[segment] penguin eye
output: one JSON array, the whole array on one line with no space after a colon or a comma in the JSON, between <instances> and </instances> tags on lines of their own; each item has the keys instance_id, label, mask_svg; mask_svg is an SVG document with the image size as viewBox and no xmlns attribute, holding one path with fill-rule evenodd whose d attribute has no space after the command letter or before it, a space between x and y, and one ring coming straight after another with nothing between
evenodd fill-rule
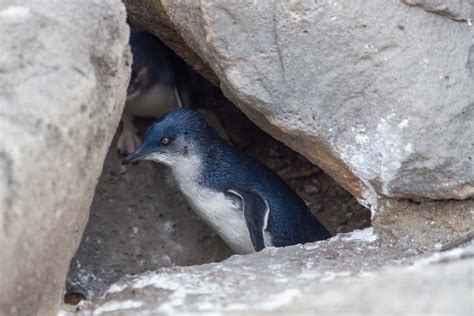
<instances>
[{"instance_id":1,"label":"penguin eye","mask_svg":"<svg viewBox=\"0 0 474 316\"><path fill-rule=\"evenodd\" d=\"M170 143L170 139L166 137L165 137L161 139L160 142L161 145L165 145L165 146L169 144Z\"/></svg>"}]
</instances>

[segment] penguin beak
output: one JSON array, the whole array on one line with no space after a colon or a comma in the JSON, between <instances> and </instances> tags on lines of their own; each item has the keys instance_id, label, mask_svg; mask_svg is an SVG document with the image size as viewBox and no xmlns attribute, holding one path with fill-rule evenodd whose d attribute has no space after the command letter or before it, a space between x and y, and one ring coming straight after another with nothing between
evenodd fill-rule
<instances>
[{"instance_id":1,"label":"penguin beak","mask_svg":"<svg viewBox=\"0 0 474 316\"><path fill-rule=\"evenodd\" d=\"M138 150L133 153L129 155L125 158L122 160L122 164L125 165L129 164L142 160L147 156L148 156L149 152L148 152L141 147Z\"/></svg>"}]
</instances>

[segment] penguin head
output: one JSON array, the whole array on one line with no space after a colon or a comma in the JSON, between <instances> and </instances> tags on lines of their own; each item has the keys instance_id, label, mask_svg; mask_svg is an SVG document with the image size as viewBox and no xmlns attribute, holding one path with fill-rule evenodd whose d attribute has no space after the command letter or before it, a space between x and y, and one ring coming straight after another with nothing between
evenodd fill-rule
<instances>
[{"instance_id":1,"label":"penguin head","mask_svg":"<svg viewBox=\"0 0 474 316\"><path fill-rule=\"evenodd\" d=\"M133 61L131 68L131 76L128 88L127 89L127 99L135 98L134 97L150 87L154 83L155 79L153 77L153 68L149 60L149 53L145 50L148 48L147 42L150 41L149 37L151 36L144 32L136 31L132 31L130 35L130 43Z\"/></svg>"},{"instance_id":2,"label":"penguin head","mask_svg":"<svg viewBox=\"0 0 474 316\"><path fill-rule=\"evenodd\" d=\"M218 144L222 141L215 130L211 127L206 119L199 113L189 109L177 109L166 114L156 121L148 128L143 143L136 152L126 157L123 161L124 165L141 160L150 160L172 166L178 166L191 156L195 157L200 156L208 150L212 150L212 146Z\"/></svg>"},{"instance_id":3,"label":"penguin head","mask_svg":"<svg viewBox=\"0 0 474 316\"><path fill-rule=\"evenodd\" d=\"M131 69L131 76L129 85L127 91L127 101L137 97L144 92L157 84L164 84L170 85L174 84L174 65L171 56L172 52L154 35L147 32L134 30L130 33L130 45L133 58Z\"/></svg>"}]
</instances>

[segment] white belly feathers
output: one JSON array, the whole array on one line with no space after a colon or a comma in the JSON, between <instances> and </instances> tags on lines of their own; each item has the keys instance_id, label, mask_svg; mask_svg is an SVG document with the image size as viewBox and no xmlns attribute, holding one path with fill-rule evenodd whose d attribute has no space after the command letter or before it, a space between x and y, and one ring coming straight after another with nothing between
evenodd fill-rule
<instances>
[{"instance_id":1,"label":"white belly feathers","mask_svg":"<svg viewBox=\"0 0 474 316\"><path fill-rule=\"evenodd\" d=\"M179 102L178 101L175 92L171 86L157 84L147 91L127 97L127 100L124 112L131 115L142 117L159 117L169 111L178 107Z\"/></svg>"},{"instance_id":2,"label":"white belly feathers","mask_svg":"<svg viewBox=\"0 0 474 316\"><path fill-rule=\"evenodd\" d=\"M249 232L245 222L244 214L236 204L222 193L205 189L193 189L185 185L181 187L182 191L193 208L200 218L213 228L226 243L227 245L237 253L242 254L256 252L251 241Z\"/></svg>"},{"instance_id":3,"label":"white belly feathers","mask_svg":"<svg viewBox=\"0 0 474 316\"><path fill-rule=\"evenodd\" d=\"M243 212L240 208L240 205L223 193L210 189L198 184L197 176L201 164L196 156L187 158L185 162L181 163L179 168L173 169L173 173L182 192L198 216L215 230L228 246L237 253L244 254L255 252L245 220Z\"/></svg>"}]
</instances>

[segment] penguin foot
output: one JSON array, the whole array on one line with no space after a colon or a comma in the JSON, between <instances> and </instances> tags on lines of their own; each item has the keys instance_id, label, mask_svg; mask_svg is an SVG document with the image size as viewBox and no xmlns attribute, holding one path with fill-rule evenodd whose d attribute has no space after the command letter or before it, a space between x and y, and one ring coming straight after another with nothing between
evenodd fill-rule
<instances>
[{"instance_id":1,"label":"penguin foot","mask_svg":"<svg viewBox=\"0 0 474 316\"><path fill-rule=\"evenodd\" d=\"M135 129L126 128L124 127L118 139L117 144L117 151L120 157L125 157L131 154L137 150L141 144L142 142Z\"/></svg>"}]
</instances>

